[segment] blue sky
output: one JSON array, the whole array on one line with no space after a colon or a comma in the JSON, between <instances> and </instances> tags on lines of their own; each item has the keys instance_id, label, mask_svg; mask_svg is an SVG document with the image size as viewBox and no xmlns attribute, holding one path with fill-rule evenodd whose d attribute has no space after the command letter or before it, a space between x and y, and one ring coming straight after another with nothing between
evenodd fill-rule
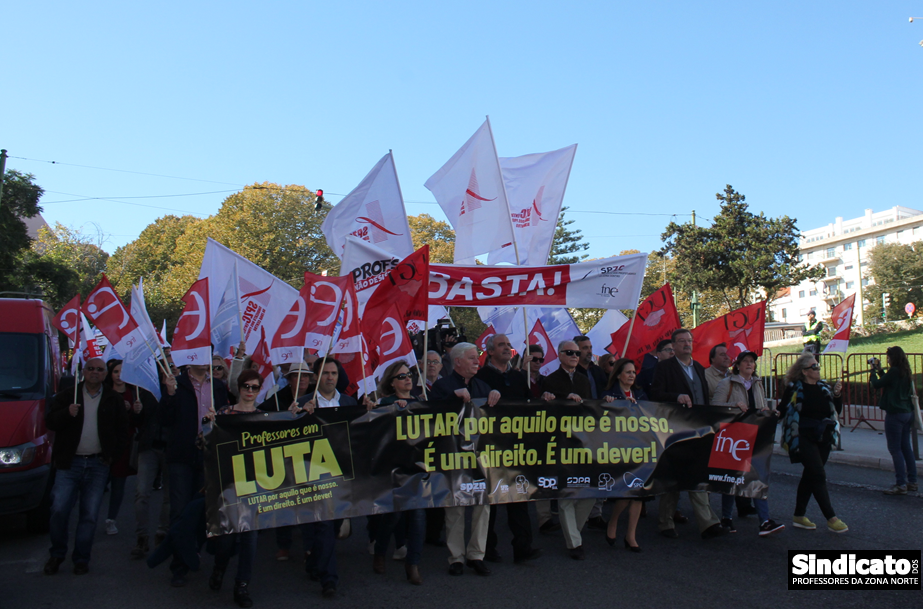
<instances>
[{"instance_id":1,"label":"blue sky","mask_svg":"<svg viewBox=\"0 0 923 609\"><path fill-rule=\"evenodd\" d=\"M267 181L325 189L332 203L351 190L383 154L393 149L409 214L443 215L423 184L490 115L500 155L513 156L579 144L565 203L597 258L630 248L646 251L661 247L659 236L674 213L683 222L694 208L702 222L719 211L714 195L728 183L746 195L753 211L796 217L802 230L898 204L922 209L923 20L908 24L908 16L923 17L923 0L867 2L739 2L729 2L367 2L211 2L119 3L9 2L3 8L4 92L0 99L0 146L10 151L7 167L33 173L46 190L43 217L87 232L102 231L108 252L136 237L147 224L166 213L214 214L228 193L248 183ZM108 171L91 167L191 178L199 181ZM120 201L72 201L81 197L105 197Z\"/></svg>"}]
</instances>

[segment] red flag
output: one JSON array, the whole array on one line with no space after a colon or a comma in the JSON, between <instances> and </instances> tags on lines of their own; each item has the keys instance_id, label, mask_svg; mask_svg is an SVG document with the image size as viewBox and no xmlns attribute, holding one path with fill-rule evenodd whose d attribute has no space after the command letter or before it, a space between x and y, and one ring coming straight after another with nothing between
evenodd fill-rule
<instances>
[{"instance_id":1,"label":"red flag","mask_svg":"<svg viewBox=\"0 0 923 609\"><path fill-rule=\"evenodd\" d=\"M209 295L208 279L204 278L194 282L181 300L186 304L174 330L172 355L175 362L178 366L192 364L205 365L210 362L211 354Z\"/></svg>"},{"instance_id":2,"label":"red flag","mask_svg":"<svg viewBox=\"0 0 923 609\"><path fill-rule=\"evenodd\" d=\"M331 351L343 367L350 381L349 385L346 390L346 394L353 395L361 388L363 393L370 393L374 386L370 388L368 382L364 382L372 376L369 366L369 354L360 329L360 324L358 316L358 303L354 283L349 281L344 298L344 304L340 316L340 333Z\"/></svg>"},{"instance_id":3,"label":"red flag","mask_svg":"<svg viewBox=\"0 0 923 609\"><path fill-rule=\"evenodd\" d=\"M856 294L854 293L835 306L832 313L832 319L835 330L835 334L824 350L824 353L831 352L839 352L846 353L849 344L855 299Z\"/></svg>"},{"instance_id":4,"label":"red flag","mask_svg":"<svg viewBox=\"0 0 923 609\"><path fill-rule=\"evenodd\" d=\"M416 359L411 342L404 324L402 312L393 302L376 323L377 333L364 333L367 338L375 376L379 378L387 366L396 361L401 360L405 361L409 367L416 365ZM361 322L365 326L365 316Z\"/></svg>"},{"instance_id":5,"label":"red flag","mask_svg":"<svg viewBox=\"0 0 923 609\"><path fill-rule=\"evenodd\" d=\"M78 293L73 299L63 306L63 307L52 320L53 325L62 332L67 335L71 345L76 345L80 323L80 296Z\"/></svg>"},{"instance_id":6,"label":"red flag","mask_svg":"<svg viewBox=\"0 0 923 609\"><path fill-rule=\"evenodd\" d=\"M88 322L85 316L81 314L81 327L80 352L82 355L82 361L85 362L93 358L99 358L103 355L98 343L97 339Z\"/></svg>"},{"instance_id":7,"label":"red flag","mask_svg":"<svg viewBox=\"0 0 923 609\"><path fill-rule=\"evenodd\" d=\"M429 245L425 245L398 263L378 285L366 305L363 315L363 322L369 314L379 319L392 302L401 311L404 325L415 323L417 328L425 328L427 323L429 300ZM365 332L367 339L370 334Z\"/></svg>"},{"instance_id":8,"label":"red flag","mask_svg":"<svg viewBox=\"0 0 923 609\"><path fill-rule=\"evenodd\" d=\"M252 361L257 364L258 368L257 372L264 381L268 378L273 369L271 362L270 354L265 334L265 329L261 324L261 339L255 352L251 357Z\"/></svg>"},{"instance_id":9,"label":"red flag","mask_svg":"<svg viewBox=\"0 0 923 609\"><path fill-rule=\"evenodd\" d=\"M762 356L763 348L766 303L764 301L731 312L723 316L700 325L692 330L693 342L693 359L705 367L709 366L709 353L713 346L726 342L729 356L733 361L741 352L750 351Z\"/></svg>"},{"instance_id":10,"label":"red flag","mask_svg":"<svg viewBox=\"0 0 923 609\"><path fill-rule=\"evenodd\" d=\"M339 277L328 277L305 272L305 283L288 313L283 319L273 337L271 344L272 360L277 363L300 360L303 356L304 347L322 354L329 350L341 309L345 293L352 282L351 276Z\"/></svg>"},{"instance_id":11,"label":"red flag","mask_svg":"<svg viewBox=\"0 0 923 609\"><path fill-rule=\"evenodd\" d=\"M492 336L496 334L496 331L492 324L489 324L485 330L476 340L474 344L477 346L480 351L485 352L487 351L486 343L488 339Z\"/></svg>"},{"instance_id":12,"label":"red flag","mask_svg":"<svg viewBox=\"0 0 923 609\"><path fill-rule=\"evenodd\" d=\"M636 311L634 324L628 322L611 334L612 344L607 348L610 353L621 353L622 357L629 357L635 361L636 367L639 371L644 355L654 349L659 341L669 338L674 330L679 329L681 325L670 284L668 283L644 300ZM631 329L630 343L626 346L629 329Z\"/></svg>"},{"instance_id":13,"label":"red flag","mask_svg":"<svg viewBox=\"0 0 923 609\"><path fill-rule=\"evenodd\" d=\"M539 318L536 321L529 335L528 343L531 345L535 344L541 346L544 354L544 362L540 369L540 374L547 375L554 371L559 367L558 356L552 341Z\"/></svg>"},{"instance_id":14,"label":"red flag","mask_svg":"<svg viewBox=\"0 0 923 609\"><path fill-rule=\"evenodd\" d=\"M104 273L102 278L90 293L82 307L82 312L89 316L95 327L99 329L112 346L116 346L129 336L133 332L139 328L112 287L107 277Z\"/></svg>"}]
</instances>

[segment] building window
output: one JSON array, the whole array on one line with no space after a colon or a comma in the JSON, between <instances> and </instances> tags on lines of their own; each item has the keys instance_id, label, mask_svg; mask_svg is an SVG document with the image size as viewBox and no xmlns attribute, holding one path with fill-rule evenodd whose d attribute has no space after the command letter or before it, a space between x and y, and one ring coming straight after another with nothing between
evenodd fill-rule
<instances>
[{"instance_id":1,"label":"building window","mask_svg":"<svg viewBox=\"0 0 923 609\"><path fill-rule=\"evenodd\" d=\"M923 233L923 227L919 226L913 227L912 232L912 234L915 236L920 234Z\"/></svg>"},{"instance_id":2,"label":"building window","mask_svg":"<svg viewBox=\"0 0 923 609\"><path fill-rule=\"evenodd\" d=\"M854 288L855 284L855 282L846 282L846 286L845 286L847 290L852 289Z\"/></svg>"},{"instance_id":3,"label":"building window","mask_svg":"<svg viewBox=\"0 0 923 609\"><path fill-rule=\"evenodd\" d=\"M866 240L862 239L857 242L857 247L861 248L866 246Z\"/></svg>"},{"instance_id":4,"label":"building window","mask_svg":"<svg viewBox=\"0 0 923 609\"><path fill-rule=\"evenodd\" d=\"M851 270L855 267L852 265L848 265L844 267L844 270L847 271Z\"/></svg>"},{"instance_id":5,"label":"building window","mask_svg":"<svg viewBox=\"0 0 923 609\"><path fill-rule=\"evenodd\" d=\"M830 258L834 258L836 255L836 249L833 247L827 248L825 257Z\"/></svg>"},{"instance_id":6,"label":"building window","mask_svg":"<svg viewBox=\"0 0 923 609\"><path fill-rule=\"evenodd\" d=\"M806 291L803 290L799 291L799 298L805 298L805 292Z\"/></svg>"},{"instance_id":7,"label":"building window","mask_svg":"<svg viewBox=\"0 0 923 609\"><path fill-rule=\"evenodd\" d=\"M864 278L861 280L861 284L864 288L865 287L869 285L869 279Z\"/></svg>"},{"instance_id":8,"label":"building window","mask_svg":"<svg viewBox=\"0 0 923 609\"><path fill-rule=\"evenodd\" d=\"M886 243L885 242L885 236L883 235L876 237L876 242L878 245Z\"/></svg>"},{"instance_id":9,"label":"building window","mask_svg":"<svg viewBox=\"0 0 923 609\"><path fill-rule=\"evenodd\" d=\"M787 309L783 308L781 311L782 322L783 321L785 321L787 317Z\"/></svg>"},{"instance_id":10,"label":"building window","mask_svg":"<svg viewBox=\"0 0 923 609\"><path fill-rule=\"evenodd\" d=\"M816 289L812 289L811 291L810 289L809 295L813 297L813 296L817 296L817 291Z\"/></svg>"},{"instance_id":11,"label":"building window","mask_svg":"<svg viewBox=\"0 0 923 609\"><path fill-rule=\"evenodd\" d=\"M827 267L827 277L833 277L837 275L837 268L834 264L834 266Z\"/></svg>"},{"instance_id":12,"label":"building window","mask_svg":"<svg viewBox=\"0 0 923 609\"><path fill-rule=\"evenodd\" d=\"M844 246L844 251L848 251L853 249L853 245L850 241L850 243L845 243Z\"/></svg>"}]
</instances>

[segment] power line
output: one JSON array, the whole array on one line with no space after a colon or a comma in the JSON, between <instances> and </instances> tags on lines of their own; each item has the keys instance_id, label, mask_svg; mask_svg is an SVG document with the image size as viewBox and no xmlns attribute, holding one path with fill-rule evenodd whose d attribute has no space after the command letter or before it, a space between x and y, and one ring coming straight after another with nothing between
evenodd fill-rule
<instances>
[{"instance_id":1,"label":"power line","mask_svg":"<svg viewBox=\"0 0 923 609\"><path fill-rule=\"evenodd\" d=\"M240 184L217 181L159 174L119 169L92 166L49 160L34 159L23 157L18 157L10 156L8 158L59 165L83 168L132 174L183 180L228 185L241 186Z\"/></svg>"},{"instance_id":2,"label":"power line","mask_svg":"<svg viewBox=\"0 0 923 609\"><path fill-rule=\"evenodd\" d=\"M56 194L60 194L82 198L77 200L96 200L109 201L129 205L163 210L170 211L174 211L192 215L201 216L207 215L199 212L193 212L188 210L156 206L118 200L113 198L101 197L85 197L79 194L54 191Z\"/></svg>"},{"instance_id":3,"label":"power line","mask_svg":"<svg viewBox=\"0 0 923 609\"><path fill-rule=\"evenodd\" d=\"M221 191L216 191L193 193L162 195L128 196L111 197L114 199L135 199L158 198L169 198L195 196L218 194L222 194L234 192L240 192L237 190L225 190ZM81 197L83 198L55 201L41 201L42 205L85 201L107 199L107 197ZM57 194L68 194L57 191L46 190L45 192Z\"/></svg>"}]
</instances>

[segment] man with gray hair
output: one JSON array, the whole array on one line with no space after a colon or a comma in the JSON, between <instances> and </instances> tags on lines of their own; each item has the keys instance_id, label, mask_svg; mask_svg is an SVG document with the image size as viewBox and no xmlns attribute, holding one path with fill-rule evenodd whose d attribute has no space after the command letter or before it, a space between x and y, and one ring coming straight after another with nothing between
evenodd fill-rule
<instances>
[{"instance_id":1,"label":"man with gray hair","mask_svg":"<svg viewBox=\"0 0 923 609\"><path fill-rule=\"evenodd\" d=\"M456 507L446 508L446 541L450 556L449 574L456 576L464 574L463 561L479 575L486 576L492 572L484 563L490 512L488 505L473 505L472 511L471 537L466 549L464 542L465 516L465 507ZM475 377L479 367L478 353L475 345L463 342L454 346L449 353L453 366L452 372L447 376L437 380L433 387L431 399L461 405L477 398L487 398L487 405L493 407L500 398L500 393Z\"/></svg>"}]
</instances>

